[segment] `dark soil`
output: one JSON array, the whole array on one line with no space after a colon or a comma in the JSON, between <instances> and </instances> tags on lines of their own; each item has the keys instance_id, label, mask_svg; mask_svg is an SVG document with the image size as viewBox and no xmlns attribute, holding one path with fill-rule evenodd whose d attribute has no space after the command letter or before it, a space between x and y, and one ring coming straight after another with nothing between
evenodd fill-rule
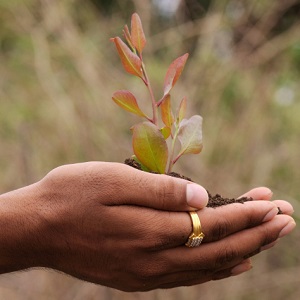
<instances>
[{"instance_id":1,"label":"dark soil","mask_svg":"<svg viewBox=\"0 0 300 300\"><path fill-rule=\"evenodd\" d=\"M247 201L252 201L253 199L249 197L233 198L225 198L218 194L214 195L214 196L210 194L211 193L207 191L209 196L209 200L207 206L208 207L214 207L212 208L218 207L224 205L235 203L243 203ZM130 158L131 159L126 159L124 163L137 169L142 170L140 164L134 160ZM184 176L175 172L170 172L172 173L166 174L173 177L180 178L193 182L191 178ZM282 212L278 206L278 214L281 214Z\"/></svg>"}]
</instances>

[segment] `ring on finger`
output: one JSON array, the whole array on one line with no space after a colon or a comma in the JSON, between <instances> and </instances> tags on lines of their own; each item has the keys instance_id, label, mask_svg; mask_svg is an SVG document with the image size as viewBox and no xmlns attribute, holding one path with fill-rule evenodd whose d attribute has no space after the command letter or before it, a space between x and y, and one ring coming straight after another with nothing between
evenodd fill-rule
<instances>
[{"instance_id":1,"label":"ring on finger","mask_svg":"<svg viewBox=\"0 0 300 300\"><path fill-rule=\"evenodd\" d=\"M202 231L201 223L198 215L197 212L193 211L191 212L189 212L190 218L191 216L192 226L192 232L188 238L187 242L185 244L188 248L196 247L200 246L205 236L203 232Z\"/></svg>"}]
</instances>

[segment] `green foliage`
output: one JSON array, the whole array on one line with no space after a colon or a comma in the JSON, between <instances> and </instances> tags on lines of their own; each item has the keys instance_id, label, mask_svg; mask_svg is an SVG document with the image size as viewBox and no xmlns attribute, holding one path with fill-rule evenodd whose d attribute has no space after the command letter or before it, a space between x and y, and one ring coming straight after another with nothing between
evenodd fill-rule
<instances>
[{"instance_id":1,"label":"green foliage","mask_svg":"<svg viewBox=\"0 0 300 300\"><path fill-rule=\"evenodd\" d=\"M142 53L146 44L146 40L139 14L134 13L131 18L131 32L126 24L122 33L128 45L126 45L118 36L110 40L114 42L124 68L127 73L140 77L149 91L153 114L152 118L147 117L141 110L134 95L130 92L125 90L118 91L114 93L112 98L114 102L124 109L139 116L147 118L149 122L140 123L132 127L132 137L133 151L136 157L144 169L155 172L162 173L167 173L171 172L173 166L182 155L187 154L197 154L201 152L202 148L202 117L196 115L187 120L184 119L186 110L186 97L183 98L177 110L177 116L174 118L171 105L171 97L170 92L178 80L184 68L188 57L187 53L179 57L172 62L168 69L164 80L163 91L163 96L158 102L154 98L154 94L146 70L143 60ZM181 144L181 150L173 160L177 138ZM165 125L161 128L157 116L159 107L161 111L161 121ZM171 137L172 141L169 152L166 140Z\"/></svg>"},{"instance_id":2,"label":"green foliage","mask_svg":"<svg viewBox=\"0 0 300 300\"><path fill-rule=\"evenodd\" d=\"M165 140L163 135L157 126L150 122L144 122L136 125L132 128L133 134L133 149L135 154L139 161L142 165L147 167L151 171L161 173L165 173L168 159L168 148Z\"/></svg>"}]
</instances>

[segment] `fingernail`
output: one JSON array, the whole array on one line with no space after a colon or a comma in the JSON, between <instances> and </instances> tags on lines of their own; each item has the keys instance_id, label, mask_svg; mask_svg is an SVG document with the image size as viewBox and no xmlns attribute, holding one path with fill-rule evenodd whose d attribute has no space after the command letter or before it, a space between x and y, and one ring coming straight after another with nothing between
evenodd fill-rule
<instances>
[{"instance_id":1,"label":"fingernail","mask_svg":"<svg viewBox=\"0 0 300 300\"><path fill-rule=\"evenodd\" d=\"M267 250L271 248L276 245L277 241L277 240L261 247L260 250L262 251Z\"/></svg>"},{"instance_id":2,"label":"fingernail","mask_svg":"<svg viewBox=\"0 0 300 300\"><path fill-rule=\"evenodd\" d=\"M248 262L244 262L236 266L231 270L231 274L234 276L238 275L250 270L251 268L252 270L252 266L251 262L247 261Z\"/></svg>"},{"instance_id":3,"label":"fingernail","mask_svg":"<svg viewBox=\"0 0 300 300\"><path fill-rule=\"evenodd\" d=\"M278 209L279 208L275 207L267 213L262 222L266 222L269 221L275 217L278 213Z\"/></svg>"},{"instance_id":4,"label":"fingernail","mask_svg":"<svg viewBox=\"0 0 300 300\"><path fill-rule=\"evenodd\" d=\"M280 238L288 234L295 228L296 224L294 221L290 221L281 231L279 234L279 238Z\"/></svg>"},{"instance_id":5,"label":"fingernail","mask_svg":"<svg viewBox=\"0 0 300 300\"><path fill-rule=\"evenodd\" d=\"M208 202L208 194L206 190L201 186L193 183L188 183L187 185L186 194L187 204L191 207L195 208L200 209L206 206Z\"/></svg>"}]
</instances>

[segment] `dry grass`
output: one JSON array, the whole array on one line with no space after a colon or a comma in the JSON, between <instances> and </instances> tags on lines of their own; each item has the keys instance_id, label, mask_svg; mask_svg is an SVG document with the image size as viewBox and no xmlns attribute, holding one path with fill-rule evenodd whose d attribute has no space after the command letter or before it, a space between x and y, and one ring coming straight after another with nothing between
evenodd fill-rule
<instances>
[{"instance_id":1,"label":"dry grass","mask_svg":"<svg viewBox=\"0 0 300 300\"><path fill-rule=\"evenodd\" d=\"M194 51L176 91L179 99L185 95L190 99L188 111L200 113L204 118L204 149L202 155L186 157L176 168L213 191L232 196L236 196L257 185L268 185L275 193L274 197L290 200L296 209L295 217L299 219L300 175L299 141L300 125L300 57L299 22L295 22L290 28L274 36L270 33L281 15L294 1L285 1L286 8L280 1L251 1L244 18L253 13L259 20L246 33L236 46L232 46L233 33L241 24L229 14L227 5L234 5L235 1L214 2L206 17L194 22L171 21L172 26L164 26L162 31L155 28L151 12L134 0L133 5L145 20L147 31L153 30L148 40L147 60L154 87L159 88L169 61L193 47ZM117 11L110 17L99 14L85 2L74 0L38 0L0 2L0 59L0 142L0 193L37 181L54 167L62 164L91 160L122 161L131 154L130 135L128 128L136 121L135 117L129 117L111 102L111 94L117 89L128 87L143 99L147 94L137 81L126 75L122 70L109 39L121 32L122 25L129 20L130 11L126 20L122 19L123 13ZM298 257L300 236L297 230L289 238L285 238L278 247L255 258L254 270L242 276L197 287L160 291L143 294L126 294L83 282L49 271L38 270L22 273L0 276L0 299L192 299L274 299L297 299L300 293L299 285L300 262ZM144 1L152 8L150 1Z\"/></svg>"}]
</instances>

